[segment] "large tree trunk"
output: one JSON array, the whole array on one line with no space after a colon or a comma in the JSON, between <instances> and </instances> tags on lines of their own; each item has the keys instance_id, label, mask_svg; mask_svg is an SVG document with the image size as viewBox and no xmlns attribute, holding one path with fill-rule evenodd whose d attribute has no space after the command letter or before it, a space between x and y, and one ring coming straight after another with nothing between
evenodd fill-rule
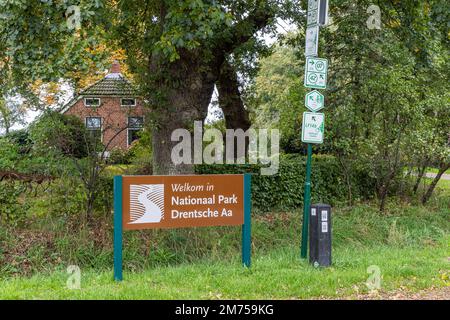
<instances>
[{"instance_id":1,"label":"large tree trunk","mask_svg":"<svg viewBox=\"0 0 450 320\"><path fill-rule=\"evenodd\" d=\"M242 129L245 131L250 128L251 124L249 118L249 114L244 106L239 88L239 83L236 71L225 58L225 60L221 67L219 79L217 83L217 87L219 95L219 105L224 114L226 126L227 129Z\"/></svg>"},{"instance_id":2,"label":"large tree trunk","mask_svg":"<svg viewBox=\"0 0 450 320\"><path fill-rule=\"evenodd\" d=\"M422 204L426 204L430 198L437 184L441 178L444 173L450 168L450 163L441 163L438 173L433 180L428 188L427 192L423 195L422 200Z\"/></svg>"},{"instance_id":3,"label":"large tree trunk","mask_svg":"<svg viewBox=\"0 0 450 320\"><path fill-rule=\"evenodd\" d=\"M158 64L157 57L153 57L152 63L150 67L150 71L155 74L164 70L169 70L167 74L163 75L163 80L159 82L158 89L163 95L160 101L154 101L153 118L156 120L153 129L152 141L153 145L153 174L167 174L171 175L178 174L187 174L193 172L193 147L191 154L191 163L187 164L174 164L171 158L171 154L173 147L179 143L179 141L171 141L172 132L177 129L187 129L191 131L194 126L194 121L202 121L207 117L208 108L213 92L215 83L218 77L219 69L217 66L217 61L212 60L208 64L201 60L206 59L200 55L184 53L179 60L163 68L158 68Z\"/></svg>"},{"instance_id":4,"label":"large tree trunk","mask_svg":"<svg viewBox=\"0 0 450 320\"><path fill-rule=\"evenodd\" d=\"M250 12L246 18L229 28L228 32L223 32L224 36L218 38L205 44L209 48L203 48L201 44L197 49L181 49L177 51L179 58L173 62L169 62L157 53L153 53L149 60L148 91L156 91L150 95L157 99L152 99L154 120L156 120L153 129L153 174L179 174L192 172L192 164L173 164L171 157L171 151L178 142L172 142L171 137L173 130L181 128L192 128L195 121L199 120L203 121L207 116L208 106L211 100L215 84L219 78L220 68L225 60L225 56L233 52L237 47L246 42L259 30L265 27L270 20L276 13L267 5L262 4ZM162 34L164 30L165 18L167 13L165 4L161 1L160 24Z\"/></svg>"},{"instance_id":5,"label":"large tree trunk","mask_svg":"<svg viewBox=\"0 0 450 320\"><path fill-rule=\"evenodd\" d=\"M219 93L219 105L224 114L226 129L231 129L235 130L240 129L246 131L250 128L251 124L248 111L245 109L244 104L241 98L241 93L239 89L239 83L236 71L232 65L225 59L221 67L220 72L219 79L216 85ZM234 160L236 160L238 155L238 146L237 139L234 140ZM248 155L249 140L245 139L245 155ZM226 143L226 139L224 136L224 144Z\"/></svg>"}]
</instances>

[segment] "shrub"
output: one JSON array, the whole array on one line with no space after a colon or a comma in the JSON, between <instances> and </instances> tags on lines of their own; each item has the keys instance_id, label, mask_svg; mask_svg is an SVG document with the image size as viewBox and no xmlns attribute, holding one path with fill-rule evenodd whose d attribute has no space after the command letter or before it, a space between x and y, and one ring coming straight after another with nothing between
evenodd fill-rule
<instances>
[{"instance_id":1,"label":"shrub","mask_svg":"<svg viewBox=\"0 0 450 320\"><path fill-rule=\"evenodd\" d=\"M133 153L131 150L124 150L120 148L116 147L111 150L109 154L108 161L109 164L130 164Z\"/></svg>"},{"instance_id":2,"label":"shrub","mask_svg":"<svg viewBox=\"0 0 450 320\"><path fill-rule=\"evenodd\" d=\"M113 180L111 177L104 175L100 175L98 178L96 188L96 197L94 203L94 210L98 213L102 213L106 214L111 213L113 204Z\"/></svg>"},{"instance_id":3,"label":"shrub","mask_svg":"<svg viewBox=\"0 0 450 320\"><path fill-rule=\"evenodd\" d=\"M135 174L152 174L152 144L151 133L149 130L141 131L140 139L132 144L130 151L132 154L131 163L135 166L136 170Z\"/></svg>"},{"instance_id":4,"label":"shrub","mask_svg":"<svg viewBox=\"0 0 450 320\"><path fill-rule=\"evenodd\" d=\"M32 141L30 138L28 131L25 129L20 129L22 130L17 130L9 132L5 137L6 138L13 144L19 147L19 151L21 154L25 154L29 152L32 146Z\"/></svg>"},{"instance_id":5,"label":"shrub","mask_svg":"<svg viewBox=\"0 0 450 320\"><path fill-rule=\"evenodd\" d=\"M260 175L260 171L261 165L198 165L195 169L197 174L231 174L252 173L252 202L254 207L262 211L279 210L286 210L298 208L303 205L303 195L306 166L306 158L301 155L284 155L280 157L280 164L278 174L271 176L264 176ZM314 155L313 159L311 188L312 192L312 202L323 202L333 205L337 203L346 201L349 196L348 186L342 173L338 162L335 157L322 155ZM351 193L354 198L369 198L374 186L374 180L364 175L355 169L353 172L351 183Z\"/></svg>"},{"instance_id":6,"label":"shrub","mask_svg":"<svg viewBox=\"0 0 450 320\"><path fill-rule=\"evenodd\" d=\"M29 195L26 201L30 203L30 214L34 217L62 217L67 218L73 216L79 216L85 209L85 189L79 178L70 176L64 176L53 181L48 185L46 184L42 186L34 186L37 197Z\"/></svg>"},{"instance_id":7,"label":"shrub","mask_svg":"<svg viewBox=\"0 0 450 320\"><path fill-rule=\"evenodd\" d=\"M0 137L0 170L10 170L14 169L20 157L19 146L13 143L8 139L4 137Z\"/></svg>"},{"instance_id":8,"label":"shrub","mask_svg":"<svg viewBox=\"0 0 450 320\"><path fill-rule=\"evenodd\" d=\"M84 124L80 119L75 116L69 115L64 115L54 111L47 111L34 122L30 127L30 136L34 144L35 151L39 152L40 151L45 154L52 153L59 153L65 156L69 156L77 158L82 158L88 155L88 145L86 142L87 136Z\"/></svg>"},{"instance_id":9,"label":"shrub","mask_svg":"<svg viewBox=\"0 0 450 320\"><path fill-rule=\"evenodd\" d=\"M27 203L21 203L20 199L20 195L25 191L26 186L18 183L10 182L0 182L0 223L6 223L15 224L19 222L23 221L26 216L28 207L29 207Z\"/></svg>"}]
</instances>

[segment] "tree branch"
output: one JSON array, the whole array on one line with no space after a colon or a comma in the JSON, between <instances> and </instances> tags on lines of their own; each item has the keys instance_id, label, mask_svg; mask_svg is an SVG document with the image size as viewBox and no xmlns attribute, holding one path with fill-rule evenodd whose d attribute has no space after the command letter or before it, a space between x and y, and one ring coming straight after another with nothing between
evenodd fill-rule
<instances>
[{"instance_id":1,"label":"tree branch","mask_svg":"<svg viewBox=\"0 0 450 320\"><path fill-rule=\"evenodd\" d=\"M270 6L266 5L255 9L251 12L247 18L239 22L234 26L224 32L224 36L219 39L216 50L220 50L219 52L231 53L235 49L242 44L246 42L252 38L256 32L266 27L268 23L271 19L275 17L275 12Z\"/></svg>"},{"instance_id":2,"label":"tree branch","mask_svg":"<svg viewBox=\"0 0 450 320\"><path fill-rule=\"evenodd\" d=\"M219 95L218 99L220 108L221 108L224 114L227 129L242 129L245 131L251 126L248 113L244 106L239 89L239 84L235 70L225 58L225 60L222 65L217 85Z\"/></svg>"}]
</instances>

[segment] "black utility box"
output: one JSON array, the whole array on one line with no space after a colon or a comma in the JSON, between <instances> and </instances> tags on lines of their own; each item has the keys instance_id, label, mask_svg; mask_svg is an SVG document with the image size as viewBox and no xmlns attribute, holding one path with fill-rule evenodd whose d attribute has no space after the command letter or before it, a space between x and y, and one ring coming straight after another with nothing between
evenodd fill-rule
<instances>
[{"instance_id":1,"label":"black utility box","mask_svg":"<svg viewBox=\"0 0 450 320\"><path fill-rule=\"evenodd\" d=\"M310 206L309 231L309 262L315 266L331 266L332 258L331 252L332 248L331 225L331 206L327 204L314 204Z\"/></svg>"}]
</instances>

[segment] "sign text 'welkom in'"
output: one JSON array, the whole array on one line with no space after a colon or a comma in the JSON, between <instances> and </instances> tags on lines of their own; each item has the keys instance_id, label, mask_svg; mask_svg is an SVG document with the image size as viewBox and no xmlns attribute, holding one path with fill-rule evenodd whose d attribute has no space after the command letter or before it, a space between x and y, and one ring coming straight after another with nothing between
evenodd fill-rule
<instances>
[{"instance_id":1,"label":"sign text 'welkom in'","mask_svg":"<svg viewBox=\"0 0 450 320\"><path fill-rule=\"evenodd\" d=\"M123 211L122 221L124 230L130 230L154 228L172 228L233 225L242 225L244 217L244 180L243 175L187 175L185 176L123 176L123 185L122 189L123 199L122 207Z\"/></svg>"}]
</instances>

